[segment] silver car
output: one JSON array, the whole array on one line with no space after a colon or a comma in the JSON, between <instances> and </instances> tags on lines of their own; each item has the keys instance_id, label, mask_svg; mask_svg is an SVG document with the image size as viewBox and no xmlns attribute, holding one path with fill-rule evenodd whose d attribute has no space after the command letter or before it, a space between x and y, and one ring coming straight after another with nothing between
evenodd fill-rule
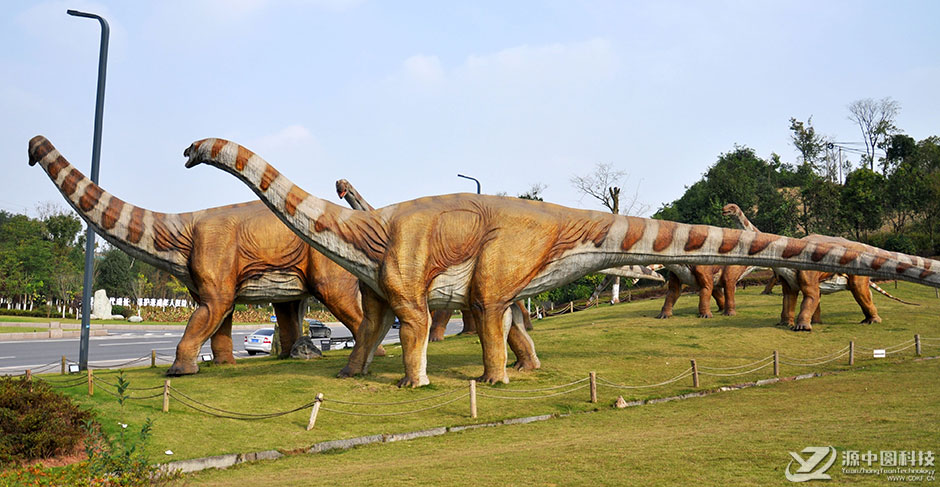
<instances>
[{"instance_id":1,"label":"silver car","mask_svg":"<svg viewBox=\"0 0 940 487\"><path fill-rule=\"evenodd\" d=\"M249 355L254 355L258 352L271 354L272 342L275 330L272 328L261 328L246 336L244 340L244 347Z\"/></svg>"}]
</instances>

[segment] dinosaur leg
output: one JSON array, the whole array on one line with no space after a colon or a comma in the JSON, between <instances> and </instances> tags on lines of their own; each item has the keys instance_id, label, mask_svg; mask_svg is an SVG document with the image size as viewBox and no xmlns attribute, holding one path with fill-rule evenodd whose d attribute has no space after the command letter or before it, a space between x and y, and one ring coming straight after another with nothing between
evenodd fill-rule
<instances>
[{"instance_id":1,"label":"dinosaur leg","mask_svg":"<svg viewBox=\"0 0 940 487\"><path fill-rule=\"evenodd\" d=\"M882 321L874 304L869 284L871 279L866 276L848 275L848 287L856 301L864 313L865 318L860 323L864 324L881 323Z\"/></svg>"},{"instance_id":2,"label":"dinosaur leg","mask_svg":"<svg viewBox=\"0 0 940 487\"><path fill-rule=\"evenodd\" d=\"M768 282L760 294L765 295L769 295L773 294L773 287L777 284L778 280L775 274Z\"/></svg>"},{"instance_id":3,"label":"dinosaur leg","mask_svg":"<svg viewBox=\"0 0 940 487\"><path fill-rule=\"evenodd\" d=\"M712 290L712 297L715 301L719 311L725 312L726 307L726 300L724 292L723 286L715 286Z\"/></svg>"},{"instance_id":4,"label":"dinosaur leg","mask_svg":"<svg viewBox=\"0 0 940 487\"><path fill-rule=\"evenodd\" d=\"M516 356L517 360L513 367L518 370L535 370L540 368L540 362L535 351L534 342L526 331L524 318L527 314L524 308L519 306L517 303L510 307L512 315L512 327L509 331L507 340L510 348Z\"/></svg>"},{"instance_id":5,"label":"dinosaur leg","mask_svg":"<svg viewBox=\"0 0 940 487\"><path fill-rule=\"evenodd\" d=\"M477 330L483 350L484 373L476 381L491 384L500 382L505 383L509 382L506 372L507 356L506 343L508 334L512 325L512 313L504 306L491 306L487 308L476 305L471 307L477 319L477 323L482 325Z\"/></svg>"},{"instance_id":6,"label":"dinosaur leg","mask_svg":"<svg viewBox=\"0 0 940 487\"><path fill-rule=\"evenodd\" d=\"M230 312L223 320L217 331L211 337L210 343L213 356L213 363L218 364L236 364L233 353L232 330L232 320L233 316Z\"/></svg>"},{"instance_id":7,"label":"dinosaur leg","mask_svg":"<svg viewBox=\"0 0 940 487\"><path fill-rule=\"evenodd\" d=\"M725 266L721 277L724 299L724 307L722 311L725 316L736 316L736 285L747 268L743 266Z\"/></svg>"},{"instance_id":8,"label":"dinosaur leg","mask_svg":"<svg viewBox=\"0 0 940 487\"><path fill-rule=\"evenodd\" d=\"M692 266L692 272L693 276L699 288L699 295L698 318L712 318L712 314L710 310L710 302L714 287L714 281L710 266Z\"/></svg>"},{"instance_id":9,"label":"dinosaur leg","mask_svg":"<svg viewBox=\"0 0 940 487\"><path fill-rule=\"evenodd\" d=\"M431 314L431 326L429 334L429 341L432 342L442 341L448 324L453 313L449 310L441 309L443 310L434 310Z\"/></svg>"},{"instance_id":10,"label":"dinosaur leg","mask_svg":"<svg viewBox=\"0 0 940 487\"><path fill-rule=\"evenodd\" d=\"M663 306L660 313L656 318L661 319L665 319L671 317L673 313L673 308L678 298L681 291L682 285L681 281L675 275L671 274L668 280L668 286Z\"/></svg>"},{"instance_id":11,"label":"dinosaur leg","mask_svg":"<svg viewBox=\"0 0 940 487\"><path fill-rule=\"evenodd\" d=\"M534 327L532 323L530 314L524 305L523 301L518 301L514 304L520 309L523 319L524 328L526 331L530 331L534 329Z\"/></svg>"},{"instance_id":12,"label":"dinosaur leg","mask_svg":"<svg viewBox=\"0 0 940 487\"><path fill-rule=\"evenodd\" d=\"M812 331L811 319L819 304L820 295L819 280L820 273L813 271L798 271L798 280L803 297L800 308L800 311L795 324L792 329L795 331Z\"/></svg>"},{"instance_id":13,"label":"dinosaur leg","mask_svg":"<svg viewBox=\"0 0 940 487\"><path fill-rule=\"evenodd\" d=\"M401 322L401 327L399 331L400 342L402 347L405 375L398 383L398 387L420 387L430 383L426 374L427 358L427 350L431 317L426 304L422 306L416 305L413 300L405 303L398 303L394 310ZM419 302L426 303L426 299Z\"/></svg>"},{"instance_id":14,"label":"dinosaur leg","mask_svg":"<svg viewBox=\"0 0 940 487\"><path fill-rule=\"evenodd\" d=\"M811 324L820 324L822 323L821 316L821 300L816 306L815 310L812 315L811 322Z\"/></svg>"},{"instance_id":15,"label":"dinosaur leg","mask_svg":"<svg viewBox=\"0 0 940 487\"><path fill-rule=\"evenodd\" d=\"M785 326L792 327L794 322L795 307L798 300L798 294L799 290L791 287L785 279L780 280L783 295L781 316L777 326Z\"/></svg>"},{"instance_id":16,"label":"dinosaur leg","mask_svg":"<svg viewBox=\"0 0 940 487\"><path fill-rule=\"evenodd\" d=\"M315 274L317 278L311 287L314 295L350 332L358 341L358 329L363 319L363 306L361 302L361 292L358 280L354 279L336 279L337 271L329 271L339 266L320 254L315 252L316 257ZM375 356L385 356L385 350L380 344L375 352Z\"/></svg>"},{"instance_id":17,"label":"dinosaur leg","mask_svg":"<svg viewBox=\"0 0 940 487\"><path fill-rule=\"evenodd\" d=\"M280 344L280 352L277 358L288 358L294 344L300 335L301 318L300 314L302 305L305 304L303 300L278 303L273 303L274 311L277 318Z\"/></svg>"},{"instance_id":18,"label":"dinosaur leg","mask_svg":"<svg viewBox=\"0 0 940 487\"><path fill-rule=\"evenodd\" d=\"M459 332L460 335L469 334L476 334L477 330L476 319L469 309L464 309L460 311L462 315L463 328L461 332Z\"/></svg>"},{"instance_id":19,"label":"dinosaur leg","mask_svg":"<svg viewBox=\"0 0 940 487\"><path fill-rule=\"evenodd\" d=\"M356 342L346 365L339 373L337 377L348 377L367 373L368 366L371 362L382 340L386 335L394 320L394 316L387 302L365 285L361 285L362 321L355 333Z\"/></svg>"},{"instance_id":20,"label":"dinosaur leg","mask_svg":"<svg viewBox=\"0 0 940 487\"><path fill-rule=\"evenodd\" d=\"M182 338L177 347L176 358L171 367L167 370L166 375L173 376L195 374L199 369L196 358L203 343L212 336L221 325L224 318L231 314L234 304L234 297L222 298L204 298L203 301L190 317Z\"/></svg>"}]
</instances>

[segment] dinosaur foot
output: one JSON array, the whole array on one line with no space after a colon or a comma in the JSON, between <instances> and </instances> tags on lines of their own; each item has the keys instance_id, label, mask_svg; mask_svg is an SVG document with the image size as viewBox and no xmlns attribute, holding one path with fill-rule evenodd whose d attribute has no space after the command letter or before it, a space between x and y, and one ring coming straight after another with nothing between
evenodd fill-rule
<instances>
[{"instance_id":1,"label":"dinosaur foot","mask_svg":"<svg viewBox=\"0 0 940 487\"><path fill-rule=\"evenodd\" d=\"M360 369L355 369L347 365L337 374L337 378L347 378L362 375L365 373Z\"/></svg>"},{"instance_id":2,"label":"dinosaur foot","mask_svg":"<svg viewBox=\"0 0 940 487\"><path fill-rule=\"evenodd\" d=\"M794 326L792 322L782 321L781 321L777 323L773 326L779 326L791 328Z\"/></svg>"},{"instance_id":3,"label":"dinosaur foot","mask_svg":"<svg viewBox=\"0 0 940 487\"><path fill-rule=\"evenodd\" d=\"M223 356L215 355L213 359L213 363L217 365L233 365L237 363L233 355L229 354Z\"/></svg>"},{"instance_id":4,"label":"dinosaur foot","mask_svg":"<svg viewBox=\"0 0 940 487\"><path fill-rule=\"evenodd\" d=\"M475 331L462 331L457 335L477 335L477 332Z\"/></svg>"},{"instance_id":5,"label":"dinosaur foot","mask_svg":"<svg viewBox=\"0 0 940 487\"><path fill-rule=\"evenodd\" d=\"M515 370L524 371L531 371L536 370L540 368L540 362L537 357L533 359L521 359L516 361L512 366Z\"/></svg>"},{"instance_id":6,"label":"dinosaur foot","mask_svg":"<svg viewBox=\"0 0 940 487\"><path fill-rule=\"evenodd\" d=\"M405 387L409 387L414 388L424 386L430 384L429 380L426 376L422 376L416 379L409 377L407 375L397 382L399 388Z\"/></svg>"},{"instance_id":7,"label":"dinosaur foot","mask_svg":"<svg viewBox=\"0 0 940 487\"><path fill-rule=\"evenodd\" d=\"M430 336L429 337L429 342L436 342L443 341L443 337L440 337L432 335Z\"/></svg>"},{"instance_id":8,"label":"dinosaur foot","mask_svg":"<svg viewBox=\"0 0 940 487\"><path fill-rule=\"evenodd\" d=\"M481 376L475 379L479 383L485 383L491 385L498 383L509 384L508 374L507 376L503 370L503 372L500 377L493 374L485 373Z\"/></svg>"},{"instance_id":9,"label":"dinosaur foot","mask_svg":"<svg viewBox=\"0 0 940 487\"><path fill-rule=\"evenodd\" d=\"M721 313L725 316L736 316L736 311L734 310L726 310Z\"/></svg>"},{"instance_id":10,"label":"dinosaur foot","mask_svg":"<svg viewBox=\"0 0 940 487\"><path fill-rule=\"evenodd\" d=\"M661 312L660 314L656 316L656 319L667 319L671 317L672 315L671 313Z\"/></svg>"},{"instance_id":11,"label":"dinosaur foot","mask_svg":"<svg viewBox=\"0 0 940 487\"><path fill-rule=\"evenodd\" d=\"M199 370L199 366L194 361L190 363L184 363L177 359L170 368L166 371L166 376L179 376L196 374Z\"/></svg>"},{"instance_id":12,"label":"dinosaur foot","mask_svg":"<svg viewBox=\"0 0 940 487\"><path fill-rule=\"evenodd\" d=\"M701 313L699 313L698 317L702 319L709 319L713 317L714 316L710 313L705 314Z\"/></svg>"},{"instance_id":13,"label":"dinosaur foot","mask_svg":"<svg viewBox=\"0 0 940 487\"><path fill-rule=\"evenodd\" d=\"M867 318L860 321L860 324L870 324L881 323L882 321L880 317L874 317L870 318Z\"/></svg>"},{"instance_id":14,"label":"dinosaur foot","mask_svg":"<svg viewBox=\"0 0 940 487\"><path fill-rule=\"evenodd\" d=\"M793 331L805 331L809 332L812 331L812 325L810 324L796 324L791 327L792 332Z\"/></svg>"}]
</instances>

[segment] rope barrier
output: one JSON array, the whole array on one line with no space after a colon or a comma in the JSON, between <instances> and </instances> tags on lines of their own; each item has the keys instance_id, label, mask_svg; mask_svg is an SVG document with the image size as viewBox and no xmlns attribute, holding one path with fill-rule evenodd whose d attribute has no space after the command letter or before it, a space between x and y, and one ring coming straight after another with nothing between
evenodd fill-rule
<instances>
[{"instance_id":1,"label":"rope barrier","mask_svg":"<svg viewBox=\"0 0 940 487\"><path fill-rule=\"evenodd\" d=\"M300 407L287 411L271 413L254 414L250 413L243 413L225 410L206 404L188 396L170 385L169 389L171 393L171 396L175 398L172 393L178 394L187 400L204 407L229 415L236 415L240 417L233 417L233 419L263 419L280 416L308 408L313 405L316 401L312 401Z\"/></svg>"},{"instance_id":2,"label":"rope barrier","mask_svg":"<svg viewBox=\"0 0 940 487\"><path fill-rule=\"evenodd\" d=\"M841 354L830 359L814 363L802 363L788 362L781 359L780 364L790 366L807 367L816 366L832 362L841 358L847 355L849 351L846 351Z\"/></svg>"},{"instance_id":3,"label":"rope barrier","mask_svg":"<svg viewBox=\"0 0 940 487\"><path fill-rule=\"evenodd\" d=\"M383 413L364 413L348 411L338 410L321 406L321 410L327 411L339 414L343 414L355 416L377 417L396 416L418 413L438 408L465 398L469 396L469 393L465 393L447 401L431 406L419 409L401 412ZM324 398L323 403L328 402Z\"/></svg>"},{"instance_id":4,"label":"rope barrier","mask_svg":"<svg viewBox=\"0 0 940 487\"><path fill-rule=\"evenodd\" d=\"M816 362L822 360L826 360L841 354L843 354L848 351L850 347L847 346L837 351L823 356L812 358L786 357L781 355L780 358L782 360L786 359L798 362Z\"/></svg>"},{"instance_id":5,"label":"rope barrier","mask_svg":"<svg viewBox=\"0 0 940 487\"><path fill-rule=\"evenodd\" d=\"M449 395L462 389L453 389L436 395L435 395L413 400L393 402L381 402L369 403L346 401L331 399L330 401L338 404L358 406L399 405L417 403Z\"/></svg>"},{"instance_id":6,"label":"rope barrier","mask_svg":"<svg viewBox=\"0 0 940 487\"><path fill-rule=\"evenodd\" d=\"M163 389L164 385L160 385L156 386L143 388L126 387L125 390L132 391L146 391L150 390ZM97 382L101 382L110 386L117 388L118 384L108 381L98 376L94 376L94 380Z\"/></svg>"},{"instance_id":7,"label":"rope barrier","mask_svg":"<svg viewBox=\"0 0 940 487\"><path fill-rule=\"evenodd\" d=\"M765 361L773 358L772 354L768 356L751 363L737 366L723 367L708 367L699 365L698 368L700 370L734 370L749 367L761 363Z\"/></svg>"},{"instance_id":8,"label":"rope barrier","mask_svg":"<svg viewBox=\"0 0 940 487\"><path fill-rule=\"evenodd\" d=\"M241 413L231 413L234 415L218 414L201 409L176 396L172 391L170 396L182 404L190 408L208 415L221 418L241 420L255 420L268 419L281 416L302 410L311 407L316 401L304 405L289 411L277 413L273 413L266 415L252 415L236 416L233 414L243 414ZM206 405L206 407L218 410L219 409ZM193 401L197 403L199 401Z\"/></svg>"},{"instance_id":9,"label":"rope barrier","mask_svg":"<svg viewBox=\"0 0 940 487\"><path fill-rule=\"evenodd\" d=\"M148 359L151 357L148 355L123 363L119 364L99 365L95 365L89 364L87 368L96 369L106 369L121 368L134 363L143 361Z\"/></svg>"},{"instance_id":10,"label":"rope barrier","mask_svg":"<svg viewBox=\"0 0 940 487\"><path fill-rule=\"evenodd\" d=\"M585 384L568 390L550 394L535 396L516 397L508 396L504 396L489 394L479 391L476 394L482 397L510 400L528 400L541 399L553 397L568 394L584 388L589 387L590 384Z\"/></svg>"},{"instance_id":11,"label":"rope barrier","mask_svg":"<svg viewBox=\"0 0 940 487\"><path fill-rule=\"evenodd\" d=\"M914 343L914 339L911 339L904 342L891 346L883 348L886 351L912 343ZM873 352L876 349L872 348L869 348L856 345L857 350Z\"/></svg>"},{"instance_id":12,"label":"rope barrier","mask_svg":"<svg viewBox=\"0 0 940 487\"><path fill-rule=\"evenodd\" d=\"M513 393L532 393L541 392L560 389L563 388L587 381L591 378L586 377L569 383L556 386L537 389L499 389L500 392Z\"/></svg>"},{"instance_id":13,"label":"rope barrier","mask_svg":"<svg viewBox=\"0 0 940 487\"><path fill-rule=\"evenodd\" d=\"M774 364L772 361L763 365L747 371L732 373L713 373L699 370L700 375L714 376L723 377L727 377L745 375L765 368Z\"/></svg>"},{"instance_id":14,"label":"rope barrier","mask_svg":"<svg viewBox=\"0 0 940 487\"><path fill-rule=\"evenodd\" d=\"M915 342L910 344L900 349L889 351L886 350L886 355L897 353L906 350L915 346Z\"/></svg>"},{"instance_id":15,"label":"rope barrier","mask_svg":"<svg viewBox=\"0 0 940 487\"><path fill-rule=\"evenodd\" d=\"M41 380L48 383L51 387L56 388L68 388L73 387L80 384L87 384L87 377L77 377L72 379L63 381L49 381L48 379L42 378Z\"/></svg>"},{"instance_id":16,"label":"rope barrier","mask_svg":"<svg viewBox=\"0 0 940 487\"><path fill-rule=\"evenodd\" d=\"M693 371L691 367L690 367L678 375L670 379L656 384L640 385L624 385L615 383L598 376L597 380L607 387L622 389L636 389L656 387L669 384L688 377L692 375Z\"/></svg>"}]
</instances>

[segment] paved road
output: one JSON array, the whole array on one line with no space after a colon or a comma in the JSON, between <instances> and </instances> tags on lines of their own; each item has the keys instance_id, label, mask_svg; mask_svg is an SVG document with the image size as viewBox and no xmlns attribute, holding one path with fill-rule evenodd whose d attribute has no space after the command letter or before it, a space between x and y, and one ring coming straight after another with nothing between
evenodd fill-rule
<instances>
[{"instance_id":1,"label":"paved road","mask_svg":"<svg viewBox=\"0 0 940 487\"><path fill-rule=\"evenodd\" d=\"M91 337L89 341L89 364L93 367L116 367L135 359L147 357L146 361L138 362L132 365L148 365L151 350L157 351L158 363L169 363L175 354L176 346L182 335L183 329L181 325L178 330L119 330L109 331L109 336ZM50 364L60 364L62 355L66 356L69 362L77 362L79 357L79 338L70 339L43 339L0 342L0 375L9 374L20 374L26 369L36 370ZM244 337L255 329L236 330L232 332L236 359L249 357L243 348ZM344 326L331 326L333 338L352 337ZM460 320L453 320L448 326L446 334L455 334L463 328ZM386 344L398 342L398 330L393 328L382 342ZM200 353L211 353L208 340ZM50 368L54 373L61 368L57 365Z\"/></svg>"}]
</instances>

